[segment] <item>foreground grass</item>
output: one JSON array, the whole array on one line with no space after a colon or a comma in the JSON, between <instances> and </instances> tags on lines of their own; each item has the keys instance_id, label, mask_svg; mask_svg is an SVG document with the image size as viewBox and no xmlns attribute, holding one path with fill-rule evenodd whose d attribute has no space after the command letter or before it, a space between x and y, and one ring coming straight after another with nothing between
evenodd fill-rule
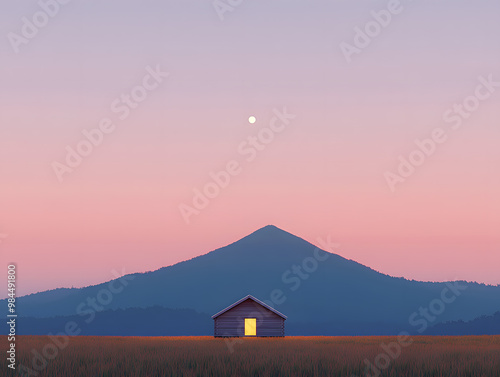
<instances>
[{"instance_id":1,"label":"foreground grass","mask_svg":"<svg viewBox=\"0 0 500 377\"><path fill-rule=\"evenodd\" d=\"M273 339L253 338L236 343L234 339L225 340L204 337L72 337L64 348L40 370L43 363L33 364L33 348L40 353L47 344L54 344L47 336L19 336L17 340L17 364L26 366L41 376L62 377L69 376L80 377L191 376L195 377L266 376L286 377L297 376L366 376L365 359L375 364L376 357L381 354L387 354L380 345L397 342L397 337L290 337ZM390 360L389 366L382 368L382 376L414 376L419 377L440 376L498 377L500 373L500 336L483 336L479 337L411 337L412 343L402 349L398 357L386 356L378 359L383 365L385 360ZM0 361L0 375L22 375L18 373L9 373L6 360L4 356ZM232 342L234 349L231 353L227 343ZM372 376L377 374L373 371L367 375ZM48 349L50 355L54 348Z\"/></svg>"}]
</instances>

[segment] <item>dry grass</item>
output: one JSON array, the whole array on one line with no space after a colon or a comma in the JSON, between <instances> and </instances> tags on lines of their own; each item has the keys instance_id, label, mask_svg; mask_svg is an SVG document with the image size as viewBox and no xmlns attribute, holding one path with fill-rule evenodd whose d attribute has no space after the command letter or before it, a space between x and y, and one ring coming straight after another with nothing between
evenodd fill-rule
<instances>
[{"instance_id":1,"label":"dry grass","mask_svg":"<svg viewBox=\"0 0 500 377\"><path fill-rule=\"evenodd\" d=\"M53 360L49 360L46 367L38 376L62 377L70 376L74 377L179 376L227 377L232 376L338 376L349 377L353 375L366 376L364 360L368 359L373 363L376 356L382 352L381 343L395 342L396 337L291 337L271 339L258 338L244 339L242 343L234 345L234 352L230 353L225 340L205 337L72 337L67 345ZM407 376L424 377L439 376L500 377L500 336L482 336L478 337L413 337L413 343L402 350L401 355L391 362L389 366L381 375L398 377ZM32 368L32 348L37 349L40 353L49 340L46 336L22 336L17 338L18 358L17 363ZM7 370L6 361L4 357L0 361L1 375Z\"/></svg>"}]
</instances>

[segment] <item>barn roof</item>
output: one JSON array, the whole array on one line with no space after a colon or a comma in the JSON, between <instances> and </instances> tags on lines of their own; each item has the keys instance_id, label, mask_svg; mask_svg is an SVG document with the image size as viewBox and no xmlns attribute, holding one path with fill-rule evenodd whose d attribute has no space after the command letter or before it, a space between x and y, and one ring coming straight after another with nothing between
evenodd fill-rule
<instances>
[{"instance_id":1,"label":"barn roof","mask_svg":"<svg viewBox=\"0 0 500 377\"><path fill-rule=\"evenodd\" d=\"M287 319L287 317L281 313L270 306L252 296L253 295L247 295L241 299L226 308L219 312L213 315L212 318L214 319L219 316L248 299L250 299L269 310L281 317L285 319Z\"/></svg>"}]
</instances>

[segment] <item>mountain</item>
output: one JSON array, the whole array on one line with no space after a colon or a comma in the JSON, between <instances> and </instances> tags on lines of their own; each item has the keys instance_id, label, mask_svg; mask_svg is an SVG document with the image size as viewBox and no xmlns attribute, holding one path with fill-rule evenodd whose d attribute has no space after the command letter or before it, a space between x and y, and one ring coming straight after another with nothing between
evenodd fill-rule
<instances>
[{"instance_id":1,"label":"mountain","mask_svg":"<svg viewBox=\"0 0 500 377\"><path fill-rule=\"evenodd\" d=\"M482 316L471 321L455 321L437 324L426 331L424 335L448 335L452 336L454 335L458 336L473 335L500 335L500 311L491 316Z\"/></svg>"},{"instance_id":2,"label":"mountain","mask_svg":"<svg viewBox=\"0 0 500 377\"><path fill-rule=\"evenodd\" d=\"M151 272L127 275L103 284L77 289L57 289L18 298L17 307L19 316L42 318L46 317L79 315L86 320L98 316L100 311L159 306L172 309L192 309L199 313L211 315L249 294L269 303L274 299L276 309L288 316L285 327L301 334L330 335L347 332L351 334L382 334L397 333L403 329L422 328L422 321L427 321L426 327L445 321L470 320L500 310L500 286L487 286L483 284L461 282L449 283L436 283L412 281L382 274L356 262L317 248L306 241L274 226L266 226L231 244L195 258ZM426 319L420 308L441 312L432 319ZM444 300L448 301L442 309L436 302Z\"/></svg>"}]
</instances>

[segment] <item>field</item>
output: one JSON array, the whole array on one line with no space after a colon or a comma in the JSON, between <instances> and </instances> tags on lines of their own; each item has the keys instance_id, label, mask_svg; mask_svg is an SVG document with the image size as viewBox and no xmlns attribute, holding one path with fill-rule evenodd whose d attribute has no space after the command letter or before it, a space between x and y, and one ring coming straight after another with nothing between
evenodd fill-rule
<instances>
[{"instance_id":1,"label":"field","mask_svg":"<svg viewBox=\"0 0 500 377\"><path fill-rule=\"evenodd\" d=\"M382 376L439 376L500 377L500 336L462 337L413 337L406 340L412 344L398 345L398 337L291 337L271 339L247 338L238 343L238 339L216 339L208 337L83 337L61 338L55 341L43 336L21 336L16 338L17 364L25 366L27 373L8 373L7 362L4 356L0 361L1 375L23 375L61 377L72 377L198 376L203 377L228 376L377 376L375 368L367 372L366 363L380 367ZM1 346L6 345L5 336ZM53 343L59 343L59 348Z\"/></svg>"}]
</instances>

